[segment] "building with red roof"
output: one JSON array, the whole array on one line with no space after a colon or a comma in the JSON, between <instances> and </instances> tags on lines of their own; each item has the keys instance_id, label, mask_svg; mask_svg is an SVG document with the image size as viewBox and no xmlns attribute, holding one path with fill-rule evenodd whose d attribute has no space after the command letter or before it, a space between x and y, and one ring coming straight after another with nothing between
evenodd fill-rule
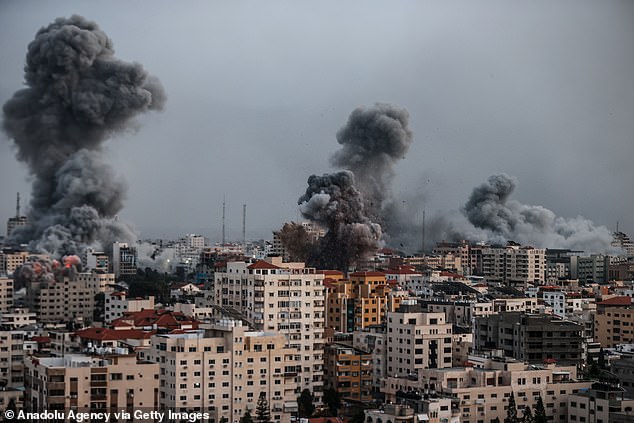
<instances>
[{"instance_id":1,"label":"building with red roof","mask_svg":"<svg viewBox=\"0 0 634 423\"><path fill-rule=\"evenodd\" d=\"M606 348L614 347L619 344L629 344L634 343L634 308L631 297L626 296L617 296L598 302L595 316L594 335L595 341L600 343L601 347Z\"/></svg>"}]
</instances>

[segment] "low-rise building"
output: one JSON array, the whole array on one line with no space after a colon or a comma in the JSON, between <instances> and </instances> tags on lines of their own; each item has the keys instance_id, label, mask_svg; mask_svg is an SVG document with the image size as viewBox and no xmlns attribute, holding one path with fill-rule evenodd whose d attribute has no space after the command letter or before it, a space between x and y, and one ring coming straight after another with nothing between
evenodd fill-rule
<instances>
[{"instance_id":1,"label":"low-rise building","mask_svg":"<svg viewBox=\"0 0 634 423\"><path fill-rule=\"evenodd\" d=\"M450 368L444 369L425 369L420 371L417 379L388 377L384 382L382 390L386 395L386 401L396 401L398 393L435 393L452 398L452 407L460 412L460 421L464 423L489 422L497 418L500 422L505 420L509 398L513 392L518 409L518 415L522 416L524 407L530 406L534 409L537 399L541 396L549 421L568 423L568 396L588 389L593 382L578 379L576 366L530 365L519 361L506 359L489 359L483 361L483 367Z\"/></svg>"},{"instance_id":2,"label":"low-rise building","mask_svg":"<svg viewBox=\"0 0 634 423\"><path fill-rule=\"evenodd\" d=\"M136 312L148 309L154 309L155 304L153 295L146 298L142 298L136 297L130 298L126 292L122 291L116 291L118 292L107 293L105 296L105 323L111 323L112 321L122 317L127 312Z\"/></svg>"}]
</instances>

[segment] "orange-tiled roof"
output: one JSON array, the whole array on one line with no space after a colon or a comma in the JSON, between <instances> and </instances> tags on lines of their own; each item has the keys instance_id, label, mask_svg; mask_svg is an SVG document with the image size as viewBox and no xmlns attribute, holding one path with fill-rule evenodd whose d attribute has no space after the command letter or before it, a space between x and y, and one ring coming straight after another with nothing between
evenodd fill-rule
<instances>
[{"instance_id":1,"label":"orange-tiled roof","mask_svg":"<svg viewBox=\"0 0 634 423\"><path fill-rule=\"evenodd\" d=\"M112 322L112 326L120 325L120 323L126 323L130 326L137 328L142 327L154 326L162 328L175 329L184 326L191 326L193 329L198 327L199 322L191 319L181 312L175 312L167 310L162 310L146 309L136 312L125 312L123 317L117 319Z\"/></svg>"},{"instance_id":2,"label":"orange-tiled roof","mask_svg":"<svg viewBox=\"0 0 634 423\"><path fill-rule=\"evenodd\" d=\"M126 293L124 292L114 292L108 295L113 296L121 297L126 295Z\"/></svg>"},{"instance_id":3,"label":"orange-tiled roof","mask_svg":"<svg viewBox=\"0 0 634 423\"><path fill-rule=\"evenodd\" d=\"M90 328L83 329L75 333L78 336L83 339L98 340L104 341L107 340L142 339L148 339L157 331L146 331L134 329L121 330L117 330L106 328L98 328L92 327Z\"/></svg>"},{"instance_id":4,"label":"orange-tiled roof","mask_svg":"<svg viewBox=\"0 0 634 423\"><path fill-rule=\"evenodd\" d=\"M627 296L616 296L618 297L613 297L605 300L598 303L598 305L609 306L628 306L632 304L632 300L631 297Z\"/></svg>"},{"instance_id":5,"label":"orange-tiled roof","mask_svg":"<svg viewBox=\"0 0 634 423\"><path fill-rule=\"evenodd\" d=\"M39 343L50 343L51 341L50 337L46 336L35 336L31 338L31 342L32 341Z\"/></svg>"},{"instance_id":6,"label":"orange-tiled roof","mask_svg":"<svg viewBox=\"0 0 634 423\"><path fill-rule=\"evenodd\" d=\"M258 261L248 266L247 269L279 269L279 267L268 262L263 260L258 260Z\"/></svg>"}]
</instances>

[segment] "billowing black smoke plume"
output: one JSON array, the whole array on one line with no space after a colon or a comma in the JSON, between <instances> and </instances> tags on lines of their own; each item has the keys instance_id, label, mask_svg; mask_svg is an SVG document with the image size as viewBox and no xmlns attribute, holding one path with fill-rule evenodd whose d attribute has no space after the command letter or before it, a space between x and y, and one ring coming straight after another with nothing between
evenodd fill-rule
<instances>
[{"instance_id":1,"label":"billowing black smoke plume","mask_svg":"<svg viewBox=\"0 0 634 423\"><path fill-rule=\"evenodd\" d=\"M390 220L385 211L394 201L392 191L392 183L394 176L394 165L405 156L412 141L412 133L408 127L409 115L406 109L383 103L378 103L372 108L357 108L351 114L346 125L337 134L337 140L343 147L334 154L331 160L334 166L353 171L357 185L362 194L366 212L371 219L384 225Z\"/></svg>"},{"instance_id":2,"label":"billowing black smoke plume","mask_svg":"<svg viewBox=\"0 0 634 423\"><path fill-rule=\"evenodd\" d=\"M79 253L88 245L109 251L113 241L132 241L135 236L129 225L118 220L115 215L121 210L127 187L123 180L115 176L110 166L104 159L102 144L108 137L129 127L133 118L144 111L163 108L165 96L160 82L147 74L140 64L123 62L115 57L111 40L94 23L76 15L69 18L59 18L53 23L39 30L28 47L25 69L26 88L19 90L5 103L3 128L15 143L18 159L26 163L34 179L27 226L14 231L9 243L30 243L30 248L57 256Z\"/></svg>"},{"instance_id":3,"label":"billowing black smoke plume","mask_svg":"<svg viewBox=\"0 0 634 423\"><path fill-rule=\"evenodd\" d=\"M332 164L345 170L334 174L314 175L308 179L309 186L305 194L299 199L300 209L303 216L320 225L328 231L322 240L316 241L307 234L300 224L287 224L278 235L293 258L304 258L309 264L348 271L348 267L376 250L381 242L382 226L388 229L397 227L395 216L401 216L394 212L398 205L393 198L391 185L393 180L395 163L404 157L412 141L412 134L408 127L409 114L405 109L386 104L379 103L369 108L357 108L350 115L347 123L337 134L337 140L343 147L331 157Z\"/></svg>"},{"instance_id":4,"label":"billowing black smoke plume","mask_svg":"<svg viewBox=\"0 0 634 423\"><path fill-rule=\"evenodd\" d=\"M573 218L557 217L554 212L541 206L523 204L510 198L517 184L516 179L504 174L497 174L490 177L487 182L475 188L462 211L467 221L454 216L436 222L436 228L444 227L443 235L447 239L461 239L482 240L494 243L503 243L507 241L513 241L542 248L566 248L591 252L605 252L611 250L612 235L608 228L596 225L591 221L580 216Z\"/></svg>"},{"instance_id":5,"label":"billowing black smoke plume","mask_svg":"<svg viewBox=\"0 0 634 423\"><path fill-rule=\"evenodd\" d=\"M320 239L316 249L309 251L310 256L306 259L310 264L322 268L332 268L347 271L350 265L365 257L368 253L377 249L381 236L381 227L366 216L362 196L355 186L353 173L349 171L343 171L333 174L326 174L322 176L313 175L308 178L308 187L304 195L299 199L300 209L303 216L327 229L326 235Z\"/></svg>"}]
</instances>

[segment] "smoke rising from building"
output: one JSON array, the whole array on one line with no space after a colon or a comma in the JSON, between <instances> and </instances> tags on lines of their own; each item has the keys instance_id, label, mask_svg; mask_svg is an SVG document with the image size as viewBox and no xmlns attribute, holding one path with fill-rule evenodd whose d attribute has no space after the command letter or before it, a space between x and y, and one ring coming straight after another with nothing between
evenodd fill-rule
<instances>
[{"instance_id":1,"label":"smoke rising from building","mask_svg":"<svg viewBox=\"0 0 634 423\"><path fill-rule=\"evenodd\" d=\"M381 235L381 229L380 225L371 221L365 213L364 204L361 194L354 184L355 180L353 173L349 171L342 171L332 174L325 174L321 176L313 175L309 177L306 192L298 201L303 216L327 229L326 235L320 240L319 245L314 257L309 257L309 263L324 268L333 268L347 271L349 266L378 248Z\"/></svg>"},{"instance_id":2,"label":"smoke rising from building","mask_svg":"<svg viewBox=\"0 0 634 423\"><path fill-rule=\"evenodd\" d=\"M543 248L566 248L591 252L604 252L612 250L611 243L614 237L607 227L595 225L592 221L580 216L572 218L557 217L553 211L541 206L523 204L510 198L518 183L515 179L505 174L491 175L486 182L474 188L462 211L466 220L455 214L436 219L434 226L437 231L436 236L454 240L461 239L482 240L494 243L502 243L510 240Z\"/></svg>"},{"instance_id":3,"label":"smoke rising from building","mask_svg":"<svg viewBox=\"0 0 634 423\"><path fill-rule=\"evenodd\" d=\"M60 18L38 31L34 40L29 44L26 58L25 77L26 88L19 90L4 105L3 129L15 143L17 158L28 166L33 182L28 225L13 232L9 243L30 243L30 248L57 256L79 252L88 245L108 251L114 240L131 241L136 237L129 225L117 219L116 215L122 208L126 190L125 182L115 176L111 166L104 160L103 143L109 137L130 127L133 117L148 110L161 110L166 97L159 81L149 75L140 64L123 62L115 57L112 42L96 24L74 14L71 18Z\"/></svg>"},{"instance_id":4,"label":"smoke rising from building","mask_svg":"<svg viewBox=\"0 0 634 423\"><path fill-rule=\"evenodd\" d=\"M17 268L15 273L16 289L20 289L31 283L53 283L57 281L62 281L66 277L74 279L77 273L81 271L81 259L74 254L69 256L64 256L61 261L56 260L44 257L33 257Z\"/></svg>"},{"instance_id":5,"label":"smoke rising from building","mask_svg":"<svg viewBox=\"0 0 634 423\"><path fill-rule=\"evenodd\" d=\"M383 103L378 103L370 108L357 108L350 115L347 124L337 132L337 141L343 147L332 156L331 161L334 166L353 171L357 185L363 196L367 214L380 223L384 223L385 219L384 212L386 206L393 201L392 190L392 181L394 177L394 165L405 156L412 141L412 133L408 127L409 115L406 109Z\"/></svg>"}]
</instances>

